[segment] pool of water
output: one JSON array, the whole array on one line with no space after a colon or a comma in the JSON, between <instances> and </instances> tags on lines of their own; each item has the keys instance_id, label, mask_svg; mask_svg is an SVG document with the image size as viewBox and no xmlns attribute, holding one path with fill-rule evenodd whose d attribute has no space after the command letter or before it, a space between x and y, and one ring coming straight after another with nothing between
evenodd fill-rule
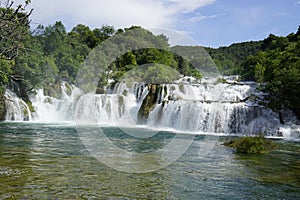
<instances>
[{"instance_id":1,"label":"pool of water","mask_svg":"<svg viewBox=\"0 0 300 200\"><path fill-rule=\"evenodd\" d=\"M179 140L183 142L191 138L191 135L168 132L160 132L150 137L137 138L124 133L119 127L101 127L106 136L115 146L105 152L100 152L96 155L92 153L78 132L78 128L70 124L45 124L23 123L0 123L0 199L300 199L300 142L276 140L278 148L269 154L265 155L243 155L235 154L233 150L222 145L223 137L210 136L209 140L204 135L193 135L193 141L189 147L179 159L164 167L144 173L129 173L107 165L101 158L120 159L130 167L138 160L139 168L147 168L157 163L158 166L166 160L166 155L158 154L147 156L149 152L155 152L167 145L178 135ZM214 140L213 147L205 157L198 156L202 145L210 142ZM120 148L131 153L131 158L126 155L115 155L113 148ZM138 132L142 135L148 132L141 128L131 128L133 132ZM96 141L93 145L105 146L102 139ZM87 132L100 129L95 126L83 130ZM141 157L135 158L136 152Z\"/></svg>"}]
</instances>

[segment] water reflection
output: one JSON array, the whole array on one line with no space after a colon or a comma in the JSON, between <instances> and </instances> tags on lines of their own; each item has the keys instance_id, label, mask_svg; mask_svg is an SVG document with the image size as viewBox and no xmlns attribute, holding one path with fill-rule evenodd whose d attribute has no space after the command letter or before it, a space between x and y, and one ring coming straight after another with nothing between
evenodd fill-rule
<instances>
[{"instance_id":1,"label":"water reflection","mask_svg":"<svg viewBox=\"0 0 300 200\"><path fill-rule=\"evenodd\" d=\"M261 155L242 155L244 154L235 155L235 158L241 162L245 167L245 169L249 170L249 174L252 179L268 184L288 184L288 185L300 187L300 143L281 141L277 141L277 150L273 151L269 154Z\"/></svg>"},{"instance_id":2,"label":"water reflection","mask_svg":"<svg viewBox=\"0 0 300 200\"><path fill-rule=\"evenodd\" d=\"M0 123L0 199L99 199L103 198L124 199L242 199L300 199L300 168L300 144L291 142L279 141L277 150L267 155L256 156L242 155L237 155L230 149L221 145L222 142L217 142L214 148L205 158L199 159L199 143L203 142L203 136L196 136L194 142L185 154L178 160L167 167L155 172L137 174L120 172L106 166L91 156L90 152L84 147L73 126L12 123ZM164 141L158 134L157 140L153 137L148 142L142 140L136 143L129 139L117 138L118 133L110 138L117 144L132 150L149 151L155 150L157 146L167 143L170 138L166 136ZM137 158L137 160L145 160L144 164L160 162L159 157L152 158ZM134 162L135 156L128 160Z\"/></svg>"},{"instance_id":3,"label":"water reflection","mask_svg":"<svg viewBox=\"0 0 300 200\"><path fill-rule=\"evenodd\" d=\"M30 129L28 126L24 125L22 129L19 129L19 126L15 124L1 124L0 127L0 190L0 199L10 198L21 192L23 188L27 188L27 175L32 175L32 170L30 162L31 157L30 155L32 143L32 138L28 136Z\"/></svg>"},{"instance_id":4,"label":"water reflection","mask_svg":"<svg viewBox=\"0 0 300 200\"><path fill-rule=\"evenodd\" d=\"M0 198L34 198L38 199L59 198L67 199L98 198L105 197L125 199L130 197L143 198L167 198L169 189L165 181L166 177L162 176L158 173L134 174L123 173L107 167L91 156L89 152L84 148L73 127L49 126L39 124L40 128L33 127L28 129L26 124L13 124L17 127L11 127L11 124L0 124L1 128L0 133L0 167L1 173L0 194Z\"/></svg>"}]
</instances>

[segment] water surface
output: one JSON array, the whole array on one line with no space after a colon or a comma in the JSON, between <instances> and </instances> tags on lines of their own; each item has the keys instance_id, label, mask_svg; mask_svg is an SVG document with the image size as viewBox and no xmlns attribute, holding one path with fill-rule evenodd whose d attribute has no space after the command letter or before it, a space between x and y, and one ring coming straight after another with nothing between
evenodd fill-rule
<instances>
[{"instance_id":1,"label":"water surface","mask_svg":"<svg viewBox=\"0 0 300 200\"><path fill-rule=\"evenodd\" d=\"M236 155L231 148L222 146L221 138L215 137L216 142L211 152L203 159L199 158L199 144L204 141L205 137L200 135L195 136L194 141L186 153L175 162L167 167L157 171L146 173L131 173L121 172L108 167L100 162L90 154L81 141L75 127L71 125L55 124L11 123L0 123L0 199L131 199L272 199L300 199L300 143L277 140L278 149L267 155ZM172 140L174 133L162 132L152 137L136 139L123 133L121 129L114 127L104 127L105 135L119 147L132 152L150 152L162 147ZM150 160L145 159L145 166ZM139 130L143 135L143 129Z\"/></svg>"}]
</instances>

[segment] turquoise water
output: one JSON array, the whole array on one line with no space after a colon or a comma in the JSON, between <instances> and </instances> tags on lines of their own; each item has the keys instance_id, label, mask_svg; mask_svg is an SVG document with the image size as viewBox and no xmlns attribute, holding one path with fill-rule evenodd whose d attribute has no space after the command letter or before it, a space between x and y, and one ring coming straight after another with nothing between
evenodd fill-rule
<instances>
[{"instance_id":1,"label":"turquoise water","mask_svg":"<svg viewBox=\"0 0 300 200\"><path fill-rule=\"evenodd\" d=\"M300 143L277 140L278 149L267 155L240 155L234 154L233 150L222 145L222 138L212 137L215 142L214 147L205 158L199 158L199 143L205 142L205 136L196 135L191 146L179 159L163 169L147 173L131 173L121 172L106 166L95 158L91 154L83 144L75 127L71 125L53 124L11 123L0 123L0 199L300 199ZM106 135L117 147L122 148L130 152L152 152L164 147L176 136L173 132L161 132L153 137L136 139L123 133L121 129L114 127L103 128ZM153 162L152 158L145 158L144 167ZM147 131L139 128L133 130L142 133ZM100 127L91 127L85 131L96 129ZM185 134L181 134L180 139L185 140ZM129 165L132 160L128 158Z\"/></svg>"}]
</instances>

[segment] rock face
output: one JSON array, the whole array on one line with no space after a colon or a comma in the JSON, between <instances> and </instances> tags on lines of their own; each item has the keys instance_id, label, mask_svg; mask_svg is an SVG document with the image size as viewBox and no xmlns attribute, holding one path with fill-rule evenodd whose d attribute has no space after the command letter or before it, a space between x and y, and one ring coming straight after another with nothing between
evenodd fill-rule
<instances>
[{"instance_id":1,"label":"rock face","mask_svg":"<svg viewBox=\"0 0 300 200\"><path fill-rule=\"evenodd\" d=\"M0 118L1 122L3 120L5 120L6 113L6 109L5 98L3 94L1 92L0 94Z\"/></svg>"},{"instance_id":2,"label":"rock face","mask_svg":"<svg viewBox=\"0 0 300 200\"><path fill-rule=\"evenodd\" d=\"M163 86L158 84L149 84L148 87L148 91L149 91L147 95L144 99L140 108L138 112L138 124L145 124L147 119L148 119L149 114L154 108L157 103L161 103L161 96L163 88Z\"/></svg>"},{"instance_id":3,"label":"rock face","mask_svg":"<svg viewBox=\"0 0 300 200\"><path fill-rule=\"evenodd\" d=\"M54 98L60 99L62 97L62 93L61 84L59 83L55 83L57 84L53 84L45 86L44 87L44 95L47 96L56 97Z\"/></svg>"}]
</instances>

